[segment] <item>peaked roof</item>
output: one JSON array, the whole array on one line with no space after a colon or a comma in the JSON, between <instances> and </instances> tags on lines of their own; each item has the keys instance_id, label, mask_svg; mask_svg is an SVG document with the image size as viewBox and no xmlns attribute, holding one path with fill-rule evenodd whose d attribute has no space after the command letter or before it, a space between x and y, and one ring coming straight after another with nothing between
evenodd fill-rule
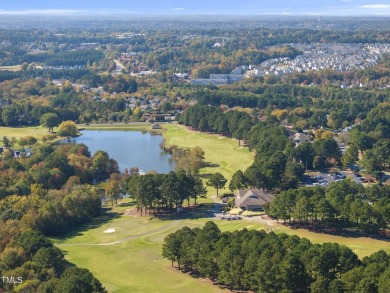
<instances>
[{"instance_id":1,"label":"peaked roof","mask_svg":"<svg viewBox=\"0 0 390 293\"><path fill-rule=\"evenodd\" d=\"M275 197L270 193L263 190L257 189L250 189L248 190L239 190L238 195L243 194L241 197L237 198L235 202L237 207L242 207L249 208L247 207L255 208L262 207L267 204L273 201Z\"/></svg>"},{"instance_id":2,"label":"peaked roof","mask_svg":"<svg viewBox=\"0 0 390 293\"><path fill-rule=\"evenodd\" d=\"M236 197L241 198L250 190L246 189L242 189L238 190L238 196Z\"/></svg>"}]
</instances>

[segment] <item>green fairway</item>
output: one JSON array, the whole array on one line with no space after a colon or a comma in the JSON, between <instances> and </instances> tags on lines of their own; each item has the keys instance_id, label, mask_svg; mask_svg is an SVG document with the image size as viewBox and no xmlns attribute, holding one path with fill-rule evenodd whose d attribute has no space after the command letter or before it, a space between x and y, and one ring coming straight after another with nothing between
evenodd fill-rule
<instances>
[{"instance_id":1,"label":"green fairway","mask_svg":"<svg viewBox=\"0 0 390 293\"><path fill-rule=\"evenodd\" d=\"M59 239L54 239L55 244L64 251L68 260L82 267L88 268L103 284L109 292L138 292L142 293L155 292L204 292L208 293L219 292L228 292L212 285L210 281L206 280L195 279L172 268L169 262L161 257L161 245L165 236L186 224L192 227L204 225L205 220L193 221L167 221L153 220L148 217L135 217L123 215L100 226L84 231L77 231L75 237L69 236ZM108 229L115 229L114 233L104 233ZM125 206L113 209L117 211L123 211Z\"/></svg>"},{"instance_id":2,"label":"green fairway","mask_svg":"<svg viewBox=\"0 0 390 293\"><path fill-rule=\"evenodd\" d=\"M163 293L190 292L226 292L206 280L196 279L172 268L169 261L161 257L162 242L166 235L182 227L187 226L191 228L203 226L209 219L202 218L198 219L182 219L162 221L148 217L139 217L123 215L124 210L132 208L131 203L128 199L123 201L122 205L113 208L112 213L118 216L107 220L103 223L93 223L74 233L65 237L53 239L57 246L65 252L67 259L81 267L88 268L103 284L111 292L138 292L142 293L157 292ZM349 246L360 258L382 249L390 252L389 242L362 237L356 238L349 238L315 233L300 229L294 230L276 223L260 223L249 220L231 221L216 220L215 223L224 231L232 231L245 228L250 229L272 229L276 233L296 234L301 237L305 237L314 243L333 242ZM114 233L105 233L109 229L115 229Z\"/></svg>"},{"instance_id":3,"label":"green fairway","mask_svg":"<svg viewBox=\"0 0 390 293\"><path fill-rule=\"evenodd\" d=\"M253 163L254 157L254 152L249 152L248 148L239 146L236 140L213 134L207 134L195 131L191 131L184 126L176 124L169 125L163 125L164 131L163 135L167 145L175 145L184 148L190 148L196 146L200 146L205 152L205 162L216 164L217 167L208 167L201 170L202 174L221 172L228 180L230 180L236 170L242 170L243 172ZM209 194L215 194L215 190L209 188ZM221 192L230 192L227 188L225 188ZM227 181L226 187L227 187L230 181Z\"/></svg>"},{"instance_id":4,"label":"green fairway","mask_svg":"<svg viewBox=\"0 0 390 293\"><path fill-rule=\"evenodd\" d=\"M143 293L154 292L170 292L174 293L181 292L201 292L208 293L225 291L213 286L209 281L195 279L190 276L177 271L170 266L170 262L168 262L161 257L161 245L156 243L149 242L142 239L135 239L119 245L111 246L97 246L92 248L87 246L82 246L64 247L70 257L68 259L82 267L86 267L90 269L97 278L101 280L108 292L122 293L135 292Z\"/></svg>"}]
</instances>

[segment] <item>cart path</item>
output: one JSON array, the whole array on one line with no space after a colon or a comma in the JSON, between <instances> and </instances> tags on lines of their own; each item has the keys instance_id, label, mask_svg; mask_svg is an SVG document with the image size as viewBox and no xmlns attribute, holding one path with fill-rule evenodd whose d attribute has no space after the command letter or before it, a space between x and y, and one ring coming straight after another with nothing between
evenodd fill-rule
<instances>
[{"instance_id":1,"label":"cart path","mask_svg":"<svg viewBox=\"0 0 390 293\"><path fill-rule=\"evenodd\" d=\"M181 220L176 220L171 223L164 225L160 227L147 232L142 233L128 236L128 237L116 241L104 243L84 243L67 244L65 243L61 244L57 244L55 245L59 247L74 246L106 246L119 244L125 242L129 240L136 239L140 237L146 236L159 232L163 231L174 226L175 226L181 222L183 221Z\"/></svg>"}]
</instances>

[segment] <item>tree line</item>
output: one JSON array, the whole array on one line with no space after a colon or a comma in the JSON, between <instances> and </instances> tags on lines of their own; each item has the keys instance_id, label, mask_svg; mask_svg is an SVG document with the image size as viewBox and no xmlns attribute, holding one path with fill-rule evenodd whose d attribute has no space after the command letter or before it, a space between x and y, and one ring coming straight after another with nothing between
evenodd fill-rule
<instances>
[{"instance_id":1,"label":"tree line","mask_svg":"<svg viewBox=\"0 0 390 293\"><path fill-rule=\"evenodd\" d=\"M189 108L180 116L179 122L196 130L205 132L218 133L230 137L234 137L240 141L244 139L247 133L255 123L251 116L245 112L231 111L224 113L219 108L215 107L197 105Z\"/></svg>"},{"instance_id":2,"label":"tree line","mask_svg":"<svg viewBox=\"0 0 390 293\"><path fill-rule=\"evenodd\" d=\"M245 112L235 111L228 111L224 112L220 109L215 107L196 105L185 110L178 121L196 130L207 132L216 133L237 139L240 145L242 140L250 149L255 150L256 154L254 162L245 172L245 185L270 190L275 188L286 189L297 187L300 179L305 170L321 169L330 166L340 164L342 155L337 143L331 138L314 140L314 143L302 142L296 147L294 142L289 137L289 133L286 128L280 126L278 120L272 116L263 122L257 122L252 116Z\"/></svg>"},{"instance_id":3,"label":"tree line","mask_svg":"<svg viewBox=\"0 0 390 293\"><path fill-rule=\"evenodd\" d=\"M387 228L390 223L389 211L390 209L390 190L389 186L380 186L376 185L364 187L349 180L344 180L331 183L327 189L320 187L304 187L283 191L276 196L274 200L267 209L268 214L272 217L291 223L299 223L307 226L313 224L321 227L327 227L350 228L367 232L377 232Z\"/></svg>"},{"instance_id":4,"label":"tree line","mask_svg":"<svg viewBox=\"0 0 390 293\"><path fill-rule=\"evenodd\" d=\"M168 235L164 240L162 251L162 256L172 262L172 266L176 263L179 269L196 277L205 277L211 279L215 285L230 289L257 292L288 292L295 293L311 292L315 293L326 292L340 293L347 292L362 292L385 293L390 289L390 256L382 250L360 260L348 247L332 243L318 244L313 244L305 238L283 234L267 233L263 230L250 230L244 229L232 232L222 232L214 222L207 222L203 228L192 228L185 227Z\"/></svg>"},{"instance_id":5,"label":"tree line","mask_svg":"<svg viewBox=\"0 0 390 293\"><path fill-rule=\"evenodd\" d=\"M290 123L297 129L303 129L311 127L328 127L336 129L352 125L366 117L369 111L379 103L389 101L390 97L387 91L360 89L343 89L330 85L322 87L312 87L287 84L282 81L276 81L274 85L269 81L261 81L261 79L248 79L236 85L228 86L220 88L203 89L181 90L180 92L187 100L196 99L200 105L211 105L217 107L221 105L226 105L231 108L236 107L264 109L266 114L271 115L273 110L277 109L282 110L287 110L285 116L279 117L279 120L286 120Z\"/></svg>"},{"instance_id":6,"label":"tree line","mask_svg":"<svg viewBox=\"0 0 390 293\"><path fill-rule=\"evenodd\" d=\"M73 66L77 65L86 66L87 63L98 62L106 55L101 51L89 49L85 50L65 51L53 52L49 53L37 54L30 54L23 50L17 50L14 48L5 48L5 51L9 50L9 53L6 58L1 58L0 65L15 65L25 63L39 62L49 66Z\"/></svg>"},{"instance_id":7,"label":"tree line","mask_svg":"<svg viewBox=\"0 0 390 293\"><path fill-rule=\"evenodd\" d=\"M115 173L111 174L110 178L105 188L105 194L106 200L114 204L125 195L128 194L136 201L137 212L143 213L152 212L157 215L161 212L170 214L175 213L177 208L181 208L185 201L189 205L191 198L196 205L197 198L206 196L206 190L200 178L196 175L188 174L183 170L172 171L166 174L149 173L151 174L140 175L138 168L132 168L119 174Z\"/></svg>"}]
</instances>

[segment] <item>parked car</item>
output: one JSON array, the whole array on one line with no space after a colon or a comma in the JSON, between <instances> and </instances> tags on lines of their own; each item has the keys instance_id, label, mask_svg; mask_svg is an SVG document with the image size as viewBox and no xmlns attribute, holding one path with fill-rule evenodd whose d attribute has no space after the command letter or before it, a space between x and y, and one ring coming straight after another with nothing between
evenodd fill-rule
<instances>
[{"instance_id":1,"label":"parked car","mask_svg":"<svg viewBox=\"0 0 390 293\"><path fill-rule=\"evenodd\" d=\"M346 177L347 176L339 172L335 172L332 176L332 177L334 180L339 179L345 179Z\"/></svg>"},{"instance_id":2,"label":"parked car","mask_svg":"<svg viewBox=\"0 0 390 293\"><path fill-rule=\"evenodd\" d=\"M355 166L351 166L350 168L355 171L359 171L359 166L357 165L353 165Z\"/></svg>"}]
</instances>

